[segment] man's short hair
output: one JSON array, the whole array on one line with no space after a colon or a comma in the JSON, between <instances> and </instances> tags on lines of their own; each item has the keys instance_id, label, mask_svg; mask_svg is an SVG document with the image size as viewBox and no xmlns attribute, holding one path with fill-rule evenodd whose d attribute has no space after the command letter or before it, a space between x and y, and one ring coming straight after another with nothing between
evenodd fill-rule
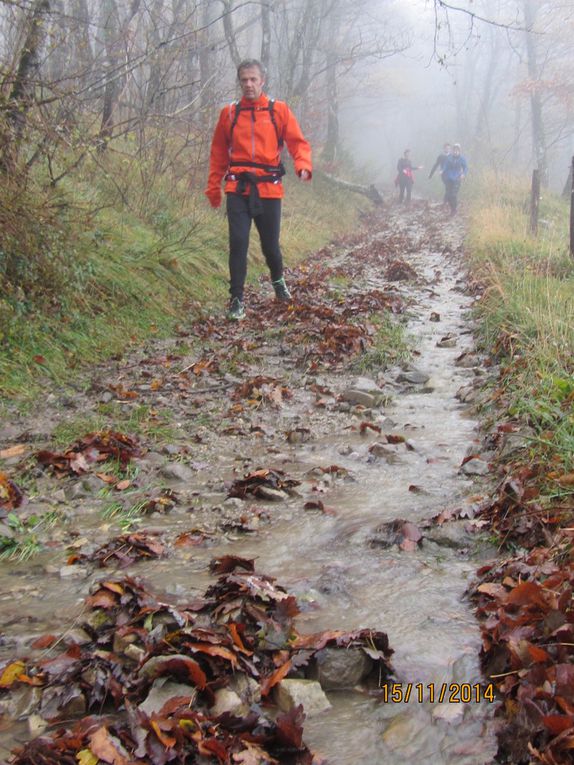
<instances>
[{"instance_id":1,"label":"man's short hair","mask_svg":"<svg viewBox=\"0 0 574 765\"><path fill-rule=\"evenodd\" d=\"M265 74L265 70L263 66L259 60L253 59L249 59L241 61L237 68L237 76L239 80L241 73L244 69L253 68L258 68L261 76L264 80Z\"/></svg>"}]
</instances>

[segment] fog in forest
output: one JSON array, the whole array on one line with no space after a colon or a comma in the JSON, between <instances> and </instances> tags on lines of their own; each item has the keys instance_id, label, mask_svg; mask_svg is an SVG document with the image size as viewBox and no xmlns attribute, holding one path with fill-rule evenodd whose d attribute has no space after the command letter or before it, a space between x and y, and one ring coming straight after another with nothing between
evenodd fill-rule
<instances>
[{"instance_id":1,"label":"fog in forest","mask_svg":"<svg viewBox=\"0 0 574 765\"><path fill-rule=\"evenodd\" d=\"M267 93L290 104L313 144L316 164L334 174L387 187L392 183L398 157L410 147L414 164L422 166L416 188L426 193L437 185L426 181L430 167L445 141L460 142L472 173L484 170L527 177L537 167L552 189L563 189L574 149L572 109L574 91L573 64L574 0L547 3L540 0L461 0L455 4L436 0L287 0L257 3L221 0L0 0L0 165L42 168L56 184L92 153L114 149L154 163L154 173L190 174L201 188L211 132L219 109L237 96L235 68L242 59L259 58L268 70Z\"/></svg>"}]
</instances>

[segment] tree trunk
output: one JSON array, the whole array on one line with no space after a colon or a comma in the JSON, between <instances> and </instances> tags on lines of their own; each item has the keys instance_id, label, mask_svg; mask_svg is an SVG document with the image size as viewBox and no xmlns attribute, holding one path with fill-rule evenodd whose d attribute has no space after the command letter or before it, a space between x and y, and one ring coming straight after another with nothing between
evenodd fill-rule
<instances>
[{"instance_id":1,"label":"tree trunk","mask_svg":"<svg viewBox=\"0 0 574 765\"><path fill-rule=\"evenodd\" d=\"M138 11L141 0L131 0L128 16L124 23L120 25L119 17L116 0L102 0L101 8L104 33L104 40L106 57L105 70L105 81L102 112L102 119L99 133L100 145L100 150L105 149L106 143L113 135L113 117L118 98L123 89L124 77L120 75L122 61L119 50L120 42L124 41L131 22Z\"/></svg>"},{"instance_id":2,"label":"tree trunk","mask_svg":"<svg viewBox=\"0 0 574 765\"><path fill-rule=\"evenodd\" d=\"M367 197L371 201L377 205L383 204L383 197L373 184L366 186L349 182L333 176L315 168L313 171L314 176L341 190L353 193L357 193Z\"/></svg>"},{"instance_id":3,"label":"tree trunk","mask_svg":"<svg viewBox=\"0 0 574 765\"><path fill-rule=\"evenodd\" d=\"M270 59L271 34L270 5L263 1L261 8L261 52L260 59L266 73L269 69Z\"/></svg>"},{"instance_id":4,"label":"tree trunk","mask_svg":"<svg viewBox=\"0 0 574 765\"><path fill-rule=\"evenodd\" d=\"M327 98L327 133L322 155L324 161L330 163L334 162L336 158L339 140L338 98L337 83L336 55L329 52L327 56L326 88Z\"/></svg>"},{"instance_id":5,"label":"tree trunk","mask_svg":"<svg viewBox=\"0 0 574 765\"><path fill-rule=\"evenodd\" d=\"M543 116L542 100L539 88L540 82L540 73L537 58L536 42L533 30L536 19L536 7L533 0L524 0L524 10L526 29L526 39L527 61L530 84L531 122L532 128L532 140L534 159L535 163L540 171L540 178L542 186L548 186L548 166L547 149Z\"/></svg>"},{"instance_id":6,"label":"tree trunk","mask_svg":"<svg viewBox=\"0 0 574 765\"><path fill-rule=\"evenodd\" d=\"M50 0L36 0L25 20L25 39L21 50L17 69L11 91L8 97L1 139L0 170L5 172L17 163L22 134L26 125L28 112L33 103L35 83L33 75L37 71L39 64L39 54L42 48L46 34L45 19L50 10Z\"/></svg>"},{"instance_id":7,"label":"tree trunk","mask_svg":"<svg viewBox=\"0 0 574 765\"><path fill-rule=\"evenodd\" d=\"M232 0L222 0L224 8L223 19L223 25L225 36L231 59L236 69L241 61L241 59L237 45L232 20L232 15L233 9L232 4Z\"/></svg>"}]
</instances>

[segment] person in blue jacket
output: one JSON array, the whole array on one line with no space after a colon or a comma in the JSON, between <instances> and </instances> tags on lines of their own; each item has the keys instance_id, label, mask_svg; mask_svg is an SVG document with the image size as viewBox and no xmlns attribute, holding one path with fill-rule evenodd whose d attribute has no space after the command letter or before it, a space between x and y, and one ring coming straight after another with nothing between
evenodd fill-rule
<instances>
[{"instance_id":1,"label":"person in blue jacket","mask_svg":"<svg viewBox=\"0 0 574 765\"><path fill-rule=\"evenodd\" d=\"M442 182L445 187L444 204L447 205L446 194L446 186L443 175L444 167L446 161L448 157L451 153L451 147L450 143L445 143L442 152L438 156L428 176L429 180L432 178L436 170L439 169Z\"/></svg>"},{"instance_id":2,"label":"person in blue jacket","mask_svg":"<svg viewBox=\"0 0 574 765\"><path fill-rule=\"evenodd\" d=\"M468 165L466 159L461 153L461 144L455 143L452 148L452 152L446 157L441 174L445 185L445 200L448 204L452 215L456 213L458 202L458 194L463 178L465 178L468 171Z\"/></svg>"}]
</instances>

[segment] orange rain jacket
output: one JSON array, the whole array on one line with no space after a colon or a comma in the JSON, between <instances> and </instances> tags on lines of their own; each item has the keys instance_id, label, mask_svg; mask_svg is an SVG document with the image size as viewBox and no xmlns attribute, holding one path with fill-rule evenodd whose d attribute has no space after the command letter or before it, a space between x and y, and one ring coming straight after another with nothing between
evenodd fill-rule
<instances>
[{"instance_id":1,"label":"orange rain jacket","mask_svg":"<svg viewBox=\"0 0 574 765\"><path fill-rule=\"evenodd\" d=\"M297 121L287 104L281 101L274 101L273 111L277 132L271 118L268 98L264 93L256 100L241 99L237 121L232 132L231 127L235 116L236 104L230 104L222 109L212 140L208 181L205 193L213 207L219 207L222 199L221 182L225 175L240 173L244 170L260 175L269 175L263 168L242 167L238 162L244 161L279 166L281 150L277 136L283 139L293 159L297 176L304 170L312 174L311 147L304 137ZM256 185L261 198L282 198L285 193L280 182L262 182ZM236 191L238 181L226 178L224 189L226 193ZM234 168L228 167L231 161Z\"/></svg>"}]
</instances>

